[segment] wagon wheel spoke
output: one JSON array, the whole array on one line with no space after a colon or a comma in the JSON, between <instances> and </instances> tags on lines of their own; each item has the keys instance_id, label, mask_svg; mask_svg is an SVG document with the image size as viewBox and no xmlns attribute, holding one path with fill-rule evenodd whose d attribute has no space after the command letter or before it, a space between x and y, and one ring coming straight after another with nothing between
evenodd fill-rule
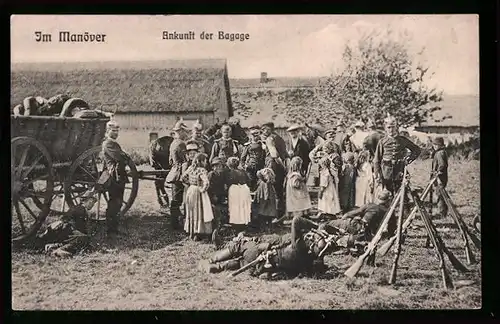
<instances>
[{"instance_id":1,"label":"wagon wheel spoke","mask_svg":"<svg viewBox=\"0 0 500 324\"><path fill-rule=\"evenodd\" d=\"M14 203L14 205L16 212L17 218L21 227L22 233L25 234L27 233L22 216L20 211L19 202L17 199Z\"/></svg>"},{"instance_id":2,"label":"wagon wheel spoke","mask_svg":"<svg viewBox=\"0 0 500 324\"><path fill-rule=\"evenodd\" d=\"M24 200L21 199L19 200L21 203L29 213L35 221L37 221L37 217L33 211L31 209L26 203Z\"/></svg>"},{"instance_id":3,"label":"wagon wheel spoke","mask_svg":"<svg viewBox=\"0 0 500 324\"><path fill-rule=\"evenodd\" d=\"M35 160L22 175L22 178L26 178L28 176L38 163L43 157L43 155L39 155Z\"/></svg>"},{"instance_id":4,"label":"wagon wheel spoke","mask_svg":"<svg viewBox=\"0 0 500 324\"><path fill-rule=\"evenodd\" d=\"M18 168L17 166L16 174L19 178L20 174L21 176L22 170L26 161L27 155L28 155L28 151L30 146L28 145L24 150L22 153L22 155L20 161Z\"/></svg>"},{"instance_id":5,"label":"wagon wheel spoke","mask_svg":"<svg viewBox=\"0 0 500 324\"><path fill-rule=\"evenodd\" d=\"M92 174L85 168L81 165L78 166L78 167L87 173L93 180L97 180L96 177L95 178L93 174Z\"/></svg>"},{"instance_id":6,"label":"wagon wheel spoke","mask_svg":"<svg viewBox=\"0 0 500 324\"><path fill-rule=\"evenodd\" d=\"M109 203L109 199L108 194L107 192L103 193L102 195L106 201L108 203Z\"/></svg>"},{"instance_id":7,"label":"wagon wheel spoke","mask_svg":"<svg viewBox=\"0 0 500 324\"><path fill-rule=\"evenodd\" d=\"M92 159L93 165L95 169L95 171L98 175L99 171L98 163L97 163L95 155L92 155Z\"/></svg>"}]
</instances>

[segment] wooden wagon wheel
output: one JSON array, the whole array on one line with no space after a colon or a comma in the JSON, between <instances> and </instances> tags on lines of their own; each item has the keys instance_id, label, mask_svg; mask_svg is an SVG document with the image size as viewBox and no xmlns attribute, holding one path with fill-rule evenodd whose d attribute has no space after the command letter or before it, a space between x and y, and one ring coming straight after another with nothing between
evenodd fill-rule
<instances>
[{"instance_id":1,"label":"wooden wagon wheel","mask_svg":"<svg viewBox=\"0 0 500 324\"><path fill-rule=\"evenodd\" d=\"M100 146L88 150L78 157L70 167L64 185L64 191L65 199L69 207L80 205L82 196L90 190L94 188L97 181L103 170L104 165L100 156L101 148ZM129 182L125 187L123 204L120 212L122 216L129 210L137 196L138 191L139 177L135 164L129 159L126 166ZM108 194L104 193L97 196L98 202L93 208L91 212L99 216L104 216L107 205L107 201L109 201Z\"/></svg>"},{"instance_id":2,"label":"wooden wagon wheel","mask_svg":"<svg viewBox=\"0 0 500 324\"><path fill-rule=\"evenodd\" d=\"M26 137L17 137L11 140L11 178L12 238L13 242L20 243L31 237L39 230L49 213L53 195L53 189L54 183L52 165L52 160L48 151L40 142L32 138Z\"/></svg>"}]
</instances>

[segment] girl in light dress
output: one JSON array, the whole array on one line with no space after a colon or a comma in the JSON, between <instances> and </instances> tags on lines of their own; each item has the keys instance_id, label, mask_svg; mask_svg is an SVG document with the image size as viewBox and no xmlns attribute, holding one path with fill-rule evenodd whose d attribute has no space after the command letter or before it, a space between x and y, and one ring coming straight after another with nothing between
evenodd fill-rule
<instances>
[{"instance_id":1,"label":"girl in light dress","mask_svg":"<svg viewBox=\"0 0 500 324\"><path fill-rule=\"evenodd\" d=\"M273 171L269 168L264 168L257 172L258 183L255 195L254 203L257 216L257 222L259 227L265 224L269 228L273 219L277 218L277 199L276 192L274 186L275 176Z\"/></svg>"},{"instance_id":2,"label":"girl in light dress","mask_svg":"<svg viewBox=\"0 0 500 324\"><path fill-rule=\"evenodd\" d=\"M357 173L355 183L355 206L360 207L368 203L373 203L374 179L373 174L372 167L369 160L370 158L370 152L366 150L359 153L357 162L356 173Z\"/></svg>"},{"instance_id":3,"label":"girl in light dress","mask_svg":"<svg viewBox=\"0 0 500 324\"><path fill-rule=\"evenodd\" d=\"M318 198L318 212L320 217L323 214L331 215L335 215L341 212L339 196L338 189L338 181L339 183L338 171L333 165L331 160L327 155L321 159L319 163L320 173L320 189Z\"/></svg>"},{"instance_id":4,"label":"girl in light dress","mask_svg":"<svg viewBox=\"0 0 500 324\"><path fill-rule=\"evenodd\" d=\"M181 177L182 182L189 185L185 197L185 212L186 210L184 229L189 235L191 239L198 240L205 236L210 236L212 232L212 226L213 214L209 196L208 195L207 190L209 186L208 173L206 169L208 158L207 154L197 153L192 162L191 166Z\"/></svg>"},{"instance_id":5,"label":"girl in light dress","mask_svg":"<svg viewBox=\"0 0 500 324\"><path fill-rule=\"evenodd\" d=\"M303 161L300 157L296 156L292 158L290 165L290 170L287 176L286 183L286 209L288 217L300 216L304 216L308 217L312 206L311 201L306 183L306 178L301 173L302 165Z\"/></svg>"},{"instance_id":6,"label":"girl in light dress","mask_svg":"<svg viewBox=\"0 0 500 324\"><path fill-rule=\"evenodd\" d=\"M228 199L229 219L229 223L241 229L246 228L246 225L250 223L251 219L251 204L252 204L250 192L248 185L249 180L246 172L239 168L240 160L236 157L231 157L227 159L228 173L228 177L227 181L228 189Z\"/></svg>"}]
</instances>

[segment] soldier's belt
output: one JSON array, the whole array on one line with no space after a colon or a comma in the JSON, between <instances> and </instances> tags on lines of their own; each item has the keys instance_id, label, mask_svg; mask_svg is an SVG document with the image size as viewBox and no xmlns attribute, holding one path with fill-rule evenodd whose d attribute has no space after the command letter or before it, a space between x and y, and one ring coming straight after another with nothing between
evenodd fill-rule
<instances>
[{"instance_id":1,"label":"soldier's belt","mask_svg":"<svg viewBox=\"0 0 500 324\"><path fill-rule=\"evenodd\" d=\"M390 164L394 165L395 164L399 164L403 163L403 159L393 159L389 160L387 159L383 159L382 162L382 164Z\"/></svg>"}]
</instances>

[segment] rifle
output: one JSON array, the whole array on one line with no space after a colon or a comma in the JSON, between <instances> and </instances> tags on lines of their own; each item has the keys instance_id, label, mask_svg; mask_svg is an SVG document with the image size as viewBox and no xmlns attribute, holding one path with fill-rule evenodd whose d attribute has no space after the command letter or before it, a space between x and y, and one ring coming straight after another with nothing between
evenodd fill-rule
<instances>
[{"instance_id":1,"label":"rifle","mask_svg":"<svg viewBox=\"0 0 500 324\"><path fill-rule=\"evenodd\" d=\"M344 273L347 277L353 278L359 271L367 257L372 254L381 238L383 232L393 214L397 204L402 195L402 190L400 189L397 194L392 203L390 208L384 217L384 218L375 235L372 240L368 245L366 250L357 260L351 267L347 269Z\"/></svg>"},{"instance_id":2,"label":"rifle","mask_svg":"<svg viewBox=\"0 0 500 324\"><path fill-rule=\"evenodd\" d=\"M472 240L476 239L478 244L480 243L477 237L472 238L472 233L469 232L467 226L463 223L463 219L460 216L451 202L450 198L447 194L444 188L440 185L438 188L439 193L443 198L448 206L451 212L452 217L457 225L461 233L461 235L464 241L464 245L467 261L470 264L477 263L474 256L470 249L469 241L467 236L470 235Z\"/></svg>"},{"instance_id":3,"label":"rifle","mask_svg":"<svg viewBox=\"0 0 500 324\"><path fill-rule=\"evenodd\" d=\"M402 225L403 221L404 207L406 191L406 183L407 169L405 165L403 173L403 181L401 187L401 195L400 202L398 219L397 226L397 231L396 235L397 239L397 248L392 267L389 282L391 284L395 283L397 270L397 266L401 252L402 238Z\"/></svg>"},{"instance_id":4,"label":"rifle","mask_svg":"<svg viewBox=\"0 0 500 324\"><path fill-rule=\"evenodd\" d=\"M228 277L233 277L262 262L268 260L269 257L272 256L276 255L277 253L275 249L270 250L262 252L256 259L240 268L233 272L228 275Z\"/></svg>"},{"instance_id":5,"label":"rifle","mask_svg":"<svg viewBox=\"0 0 500 324\"><path fill-rule=\"evenodd\" d=\"M385 256L390 249L394 243L397 237L398 236L394 235L380 248L378 252L381 256ZM417 208L415 205L414 207L410 213L410 214L403 224L402 233L405 234L408 227L409 227L416 216ZM438 177L434 177L429 183L425 189L421 196L422 198L420 199L425 199L425 198L432 188L433 185L437 178Z\"/></svg>"},{"instance_id":6,"label":"rifle","mask_svg":"<svg viewBox=\"0 0 500 324\"><path fill-rule=\"evenodd\" d=\"M415 198L415 203L421 215L428 234L428 236L433 245L440 263L440 268L442 275L443 283L446 288L453 288L453 285L451 277L446 267L443 254L442 245L438 241L436 233L433 231L431 223L427 213L423 208L417 194L411 195Z\"/></svg>"},{"instance_id":7,"label":"rifle","mask_svg":"<svg viewBox=\"0 0 500 324\"><path fill-rule=\"evenodd\" d=\"M412 192L412 196L418 208L420 205L420 209L422 218L426 218L429 222L429 227L438 243L440 248L447 256L450 262L457 271L463 272L467 272L469 271L454 255L446 246L439 235L437 230L435 226L430 219L429 216L423 207L420 199L416 193ZM425 219L424 222L425 225Z\"/></svg>"},{"instance_id":8,"label":"rifle","mask_svg":"<svg viewBox=\"0 0 500 324\"><path fill-rule=\"evenodd\" d=\"M433 191L434 193L433 187L430 188L429 197L429 214L432 220L433 216ZM430 238L428 237L427 236L425 246L428 247L430 242ZM424 199L423 197L422 199Z\"/></svg>"}]
</instances>

